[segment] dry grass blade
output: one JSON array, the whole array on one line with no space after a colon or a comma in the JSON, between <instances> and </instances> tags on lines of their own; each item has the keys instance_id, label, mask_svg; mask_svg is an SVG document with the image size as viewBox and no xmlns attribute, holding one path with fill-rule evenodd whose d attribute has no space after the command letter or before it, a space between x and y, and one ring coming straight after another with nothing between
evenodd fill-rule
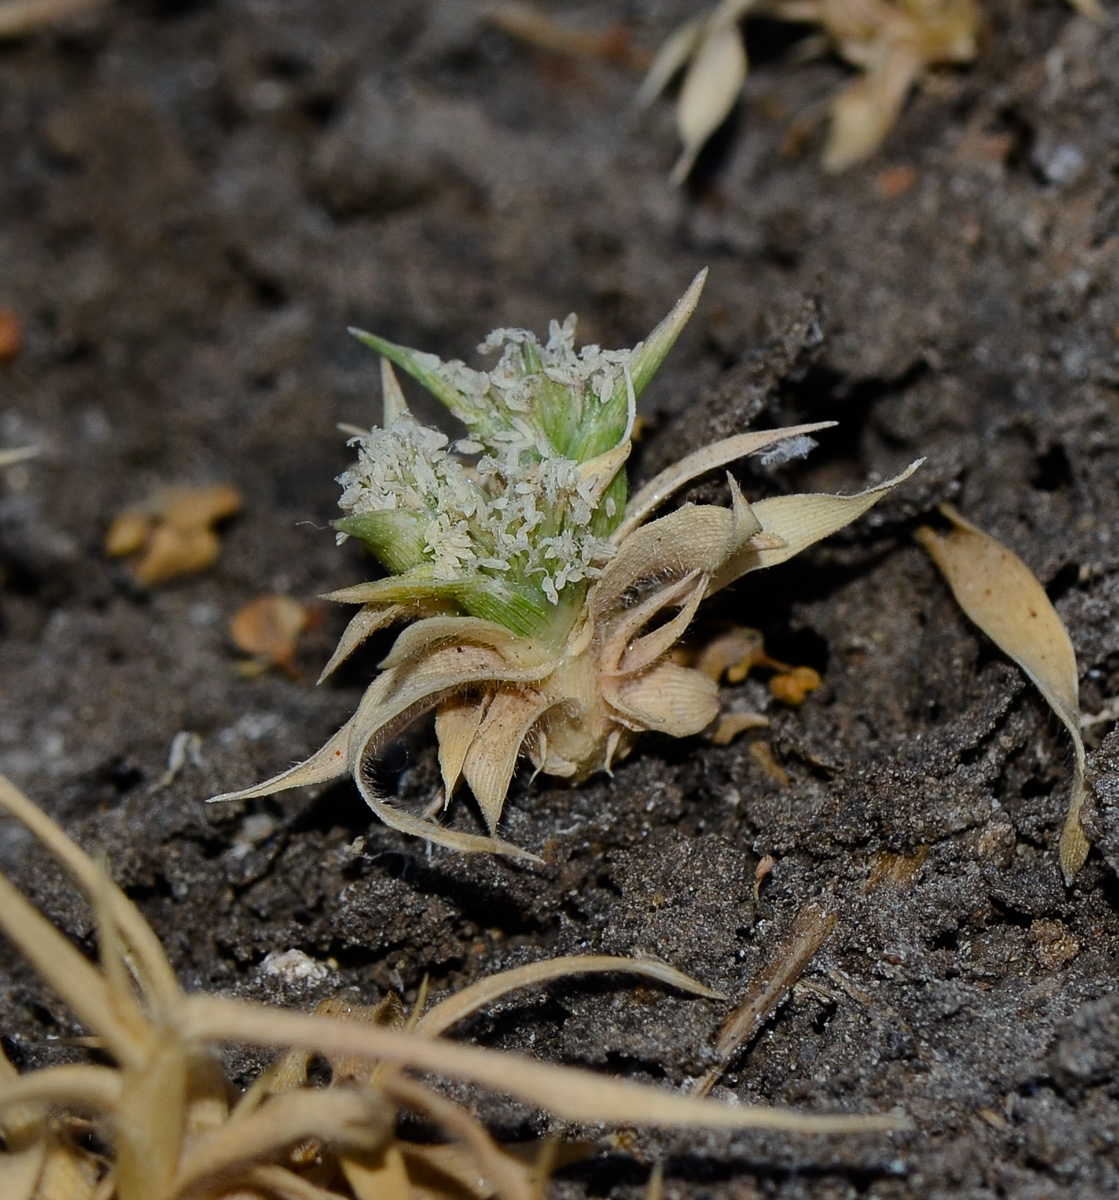
<instances>
[{"instance_id":1,"label":"dry grass blade","mask_svg":"<svg viewBox=\"0 0 1119 1200\"><path fill-rule=\"evenodd\" d=\"M750 1042L767 1018L781 1003L835 927L837 917L815 902L810 902L795 917L790 934L775 957L751 983L745 998L724 1024L714 1048L721 1062L701 1078L695 1089L697 1094L705 1095L721 1075L726 1066L737 1052Z\"/></svg>"},{"instance_id":2,"label":"dry grass blade","mask_svg":"<svg viewBox=\"0 0 1119 1200\"><path fill-rule=\"evenodd\" d=\"M309 1180L294 1174L287 1169L265 1164L254 1169L247 1176L245 1189L224 1195L221 1200L260 1200L263 1196L270 1200L338 1200L338 1192L319 1187ZM399 1200L412 1200L405 1192ZM396 1200L390 1196L384 1196L379 1200Z\"/></svg>"},{"instance_id":3,"label":"dry grass blade","mask_svg":"<svg viewBox=\"0 0 1119 1200\"><path fill-rule=\"evenodd\" d=\"M0 927L57 995L66 999L84 1025L104 1038L116 1058L138 1064L141 1060L134 1043L133 1030L121 1017L105 980L91 963L0 874Z\"/></svg>"},{"instance_id":4,"label":"dry grass blade","mask_svg":"<svg viewBox=\"0 0 1119 1200\"><path fill-rule=\"evenodd\" d=\"M177 999L180 989L158 939L133 903L118 888L110 887L106 899L113 913L113 918L134 957L140 982L155 1005L170 1005ZM91 902L100 894L104 875L97 863L88 855L7 779L0 774L0 808L20 821L76 879Z\"/></svg>"},{"instance_id":5,"label":"dry grass blade","mask_svg":"<svg viewBox=\"0 0 1119 1200\"><path fill-rule=\"evenodd\" d=\"M42 1102L61 1106L67 1105L114 1110L121 1097L122 1090L118 1073L110 1068L81 1065L59 1066L0 1082L0 1107L7 1113L17 1105Z\"/></svg>"},{"instance_id":6,"label":"dry grass blade","mask_svg":"<svg viewBox=\"0 0 1119 1200\"><path fill-rule=\"evenodd\" d=\"M391 1140L394 1112L376 1090L322 1089L298 1089L276 1097L242 1122L225 1125L185 1157L173 1183L172 1194L188 1196L203 1190L207 1181L231 1176L247 1162L279 1158L287 1148L309 1139L327 1140L338 1153L370 1153Z\"/></svg>"},{"instance_id":7,"label":"dry grass blade","mask_svg":"<svg viewBox=\"0 0 1119 1200\"><path fill-rule=\"evenodd\" d=\"M941 511L955 527L945 536L926 526L917 531L916 537L943 573L964 613L1029 676L1071 735L1077 760L1069 808L1060 843L1060 863L1067 882L1080 870L1090 846L1079 817L1087 795L1085 749L1081 738L1077 663L1070 637L1040 582L1017 555L965 519L952 506L941 505Z\"/></svg>"},{"instance_id":8,"label":"dry grass blade","mask_svg":"<svg viewBox=\"0 0 1119 1200\"><path fill-rule=\"evenodd\" d=\"M722 995L664 963L653 961L641 961L613 956L584 955L560 957L530 964L487 977L461 990L435 1006L418 1020L415 1027L417 1032L432 1037L440 1035L456 1023L490 1003L514 990L578 974L610 972L626 972L640 974L705 998L722 999Z\"/></svg>"},{"instance_id":9,"label":"dry grass blade","mask_svg":"<svg viewBox=\"0 0 1119 1200\"><path fill-rule=\"evenodd\" d=\"M683 1096L627 1081L605 1078L581 1069L536 1062L508 1053L417 1038L396 1030L361 1026L320 1017L291 1013L243 1001L198 995L185 997L180 1013L179 1032L192 1043L237 1043L279 1047L300 1047L330 1056L335 1054L375 1059L472 1082L546 1110L563 1119L579 1123L646 1124L669 1127L762 1128L801 1133L853 1133L910 1128L907 1118L885 1115L810 1115L759 1106L731 1106L691 1096Z\"/></svg>"},{"instance_id":10,"label":"dry grass blade","mask_svg":"<svg viewBox=\"0 0 1119 1200\"><path fill-rule=\"evenodd\" d=\"M888 1116L812 1116L760 1107L734 1107L496 1051L444 1042L435 1035L498 994L581 970L631 970L695 993L714 994L665 964L592 956L528 965L437 1006L425 1020L407 1021L396 1000L366 1010L338 999L316 1015L299 1014L237 1000L175 992L168 1002L149 1012L134 989L123 959L129 940L143 941L134 928L127 936L122 923L141 919L109 877L6 783L0 789L3 807L29 824L90 889L101 929L102 968L99 973L7 880L0 876L0 925L115 1059L118 1066L58 1066L19 1076L0 1056L0 1121L9 1149L0 1155L0 1180L14 1200L246 1200L250 1197L432 1200L464 1194L508 1200L539 1200L545 1165L526 1166L498 1147L475 1117L401 1072L415 1070L475 1083L514 1096L571 1122L772 1129L806 1133L855 1133L906 1127L906 1120ZM236 1105L213 1048L232 1043L279 1047L287 1054ZM398 1140L394 1126L400 1105L432 1118L457 1144L453 1155ZM81 1146L53 1110L90 1113L108 1156ZM308 1087L307 1064L312 1055L325 1055L335 1073L331 1088Z\"/></svg>"},{"instance_id":11,"label":"dry grass blade","mask_svg":"<svg viewBox=\"0 0 1119 1200\"><path fill-rule=\"evenodd\" d=\"M38 456L40 452L39 447L23 447L0 451L0 468L8 467Z\"/></svg>"},{"instance_id":12,"label":"dry grass blade","mask_svg":"<svg viewBox=\"0 0 1119 1200\"><path fill-rule=\"evenodd\" d=\"M45 1140L41 1139L21 1148L11 1148L0 1157L0 1194L7 1200L32 1200L37 1185L42 1173L47 1150Z\"/></svg>"},{"instance_id":13,"label":"dry grass blade","mask_svg":"<svg viewBox=\"0 0 1119 1200\"><path fill-rule=\"evenodd\" d=\"M469 1112L434 1092L398 1075L384 1083L386 1091L400 1105L432 1119L470 1153L471 1158L490 1188L504 1200L532 1200L532 1190L527 1174L521 1165L504 1155L485 1129Z\"/></svg>"}]
</instances>

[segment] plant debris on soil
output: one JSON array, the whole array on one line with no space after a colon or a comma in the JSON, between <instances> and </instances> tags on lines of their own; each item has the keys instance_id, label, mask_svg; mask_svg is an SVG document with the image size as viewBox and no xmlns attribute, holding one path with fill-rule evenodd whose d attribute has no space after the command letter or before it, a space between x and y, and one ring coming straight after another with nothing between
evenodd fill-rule
<instances>
[{"instance_id":1,"label":"plant debris on soil","mask_svg":"<svg viewBox=\"0 0 1119 1200\"><path fill-rule=\"evenodd\" d=\"M822 112L852 73L828 57L785 70L798 30L757 21L745 26L751 67L737 111L701 152L685 189L667 183L677 144L670 104L627 122L645 56L707 3L541 4L572 28L622 29L632 55L570 56L509 36L463 0L121 0L0 46L0 312L11 315L17 348L0 363L0 448L38 448L0 473L0 767L90 851L99 851L159 937L182 986L309 1011L328 996L412 1005L427 975L436 1000L494 972L562 954L655 955L729 997L723 1005L586 978L500 999L462 1024L471 1042L683 1090L725 1066L710 1095L819 1113L907 1113L914 1132L823 1138L772 1132L661 1131L615 1137L613 1154L565 1169L550 1185L563 1196L643 1194L649 1164L663 1160L666 1194L741 1197L1098 1197L1119 1187L1119 914L1119 734L1119 291L1119 29L1053 4L987 4L985 46L972 65L924 81L873 158L837 178L821 172ZM351 713L390 643L375 638L321 688L313 684L350 615L333 606L300 634L297 671L240 672L228 622L259 596L312 597L370 577L357 542L334 546L339 476L352 459L335 425L367 427L380 416L379 365L346 326L464 360L486 330L577 312L586 342L633 346L705 265L706 299L643 397L634 486L706 443L752 428L839 421L808 460L736 466L746 497L856 490L926 456L924 468L857 523L790 562L719 593L697 622L714 640L730 626L759 630L772 660L814 669L823 682L792 707L747 676L732 706L770 719L726 744L648 736L616 770L576 786L517 775L498 832L542 855L543 865L430 849L375 822L351 783L208 808L203 798L272 775L315 750ZM1020 670L968 621L913 535L944 502L1021 558L1052 600L1077 653L1089 786L1081 817L1093 851L1067 887L1057 857L1072 773L1066 732ZM240 494L208 568L152 587L103 549L113 518L168 486L208 487L218 480ZM89 1033L6 944L0 948L0 1041L19 1072L86 1057L71 1039ZM14 823L2 824L0 867L37 907L93 956L94 921ZM380 784L404 805L428 805L440 786L434 737L421 726L382 760ZM595 1135L520 1103L447 1085L504 1142ZM258 1075L268 1052L232 1050L224 1068L242 1086ZM726 478L713 473L679 499L727 505ZM451 827L480 834L481 815L462 802L448 814ZM408 389L418 419L437 423L436 406ZM831 928L809 937L806 912Z\"/></svg>"}]
</instances>

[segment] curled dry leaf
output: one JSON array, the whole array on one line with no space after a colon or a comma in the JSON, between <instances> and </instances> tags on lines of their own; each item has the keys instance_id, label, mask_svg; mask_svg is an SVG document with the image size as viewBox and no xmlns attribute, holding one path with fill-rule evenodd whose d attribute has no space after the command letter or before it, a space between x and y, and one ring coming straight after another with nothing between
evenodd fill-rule
<instances>
[{"instance_id":1,"label":"curled dry leaf","mask_svg":"<svg viewBox=\"0 0 1119 1200\"><path fill-rule=\"evenodd\" d=\"M246 604L235 613L230 622L230 637L236 648L251 657L240 665L243 674L253 675L277 666L294 677L296 673L293 661L298 639L310 623L310 609L305 605L285 595L264 595Z\"/></svg>"},{"instance_id":2,"label":"curled dry leaf","mask_svg":"<svg viewBox=\"0 0 1119 1200\"><path fill-rule=\"evenodd\" d=\"M1077 663L1070 637L1040 582L1018 556L968 521L949 505L941 505L941 511L951 522L954 528L945 536L926 526L917 531L916 537L943 573L964 613L1029 676L1071 735L1075 752L1075 768L1068 812L1060 840L1060 865L1069 883L1086 860L1090 844L1080 818L1087 792L1085 748L1081 737Z\"/></svg>"},{"instance_id":3,"label":"curled dry leaf","mask_svg":"<svg viewBox=\"0 0 1119 1200\"><path fill-rule=\"evenodd\" d=\"M113 521L106 535L105 550L110 557L136 556L132 568L136 581L146 587L156 586L179 576L205 570L215 562L220 552L220 541L212 526L238 512L242 503L240 493L230 485L219 484L205 487L175 487L161 490L145 503L120 514Z\"/></svg>"},{"instance_id":4,"label":"curled dry leaf","mask_svg":"<svg viewBox=\"0 0 1119 1200\"><path fill-rule=\"evenodd\" d=\"M72 1064L18 1074L0 1051L0 1182L5 1200L230 1200L246 1196L419 1200L468 1194L505 1200L532 1200L540 1194L539 1172L503 1151L470 1113L403 1073L412 1068L478 1084L544 1108L569 1121L782 1129L805 1132L858 1132L905 1127L896 1117L814 1116L751 1106L731 1106L443 1040L438 1035L466 1016L512 990L585 971L623 971L648 977L699 995L716 995L664 963L597 956L536 963L482 981L427 1010L407 1021L394 998L365 1009L334 998L310 1016L239 1000L183 993L154 934L138 910L100 867L9 782L0 776L0 808L24 823L80 885L96 913L101 967L94 965L0 874L0 927L57 995L69 1005L112 1065ZM286 1053L242 1094L226 1078L217 1049L231 1042L279 1048ZM419 1145L398 1137L396 1116L404 1108L433 1121L451 1138L452 1146ZM308 1064L316 1054L329 1060L334 1087L308 1087Z\"/></svg>"},{"instance_id":5,"label":"curled dry leaf","mask_svg":"<svg viewBox=\"0 0 1119 1200\"><path fill-rule=\"evenodd\" d=\"M698 302L704 272L650 337L631 351L574 350L575 317L553 325L546 345L522 329L496 331L482 348L505 347L497 367L484 374L362 334L383 356L384 427L357 439L359 464L343 476L341 534L362 539L390 572L386 578L340 590L328 598L362 605L329 666L333 667L374 631L391 622L409 621L351 720L313 757L257 786L214 799L251 798L351 775L370 807L388 826L455 848L533 857L494 836L519 756L526 755L537 771L577 781L614 765L646 729L681 738L702 732L719 717L718 687L707 674L675 661L676 648L704 599L750 572L777 565L856 519L914 470L852 496L790 495L749 502L731 478L732 507L688 504L656 520L655 511L692 479L731 461L829 427L826 423L740 434L691 454L629 497L624 466L630 452L637 394L651 378ZM434 709L446 801L462 781L471 788L491 836L449 830L397 808L376 790L370 765L407 726ZM470 436L449 453L445 434L419 425L408 410L389 359L409 372L466 424ZM462 456L481 454L469 469Z\"/></svg>"}]
</instances>

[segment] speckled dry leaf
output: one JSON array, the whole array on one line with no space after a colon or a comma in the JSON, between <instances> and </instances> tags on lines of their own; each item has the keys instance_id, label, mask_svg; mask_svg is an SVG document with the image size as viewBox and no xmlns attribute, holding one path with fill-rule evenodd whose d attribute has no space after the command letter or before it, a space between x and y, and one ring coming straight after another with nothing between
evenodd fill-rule
<instances>
[{"instance_id":1,"label":"speckled dry leaf","mask_svg":"<svg viewBox=\"0 0 1119 1200\"><path fill-rule=\"evenodd\" d=\"M309 613L306 606L288 596L280 595L266 595L248 603L236 612L230 622L230 636L236 648L249 656L263 667L276 666L292 671L292 663L298 639L307 626Z\"/></svg>"},{"instance_id":2,"label":"speckled dry leaf","mask_svg":"<svg viewBox=\"0 0 1119 1200\"><path fill-rule=\"evenodd\" d=\"M1085 752L1079 726L1078 671L1072 641L1040 582L1018 556L968 521L949 505L940 508L955 527L945 536L923 526L915 535L942 571L964 613L1024 670L1041 692L1073 739L1076 761L1070 804L1060 843L1060 863L1069 882L1083 864L1090 846L1079 817L1087 794Z\"/></svg>"}]
</instances>

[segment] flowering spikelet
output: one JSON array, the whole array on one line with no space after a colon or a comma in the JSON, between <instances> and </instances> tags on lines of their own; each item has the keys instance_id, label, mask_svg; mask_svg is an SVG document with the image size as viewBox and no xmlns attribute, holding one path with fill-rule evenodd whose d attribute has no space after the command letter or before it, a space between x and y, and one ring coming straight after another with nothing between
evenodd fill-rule
<instances>
[{"instance_id":1,"label":"flowering spikelet","mask_svg":"<svg viewBox=\"0 0 1119 1200\"><path fill-rule=\"evenodd\" d=\"M339 536L360 538L386 568L388 577L340 590L328 598L361 605L324 672L324 678L375 630L408 621L352 719L312 758L256 787L215 798L245 799L351 775L371 808L390 826L444 845L532 857L494 836L518 758L526 754L538 772L579 780L623 757L643 729L683 737L701 732L719 716L718 688L708 675L675 662L670 655L704 599L749 571L778 564L858 517L909 473L853 496L800 495L748 502L731 478L732 506L689 505L650 521L661 504L695 477L750 454L805 446L806 438L833 422L739 434L691 454L627 499L626 470L638 398L698 303L705 271L645 342L626 352L574 347L575 319L552 323L546 344L520 328L497 330L479 349L502 352L495 368L483 373L358 332L359 338L383 355L384 424L353 439L359 461L343 475ZM464 779L478 802L491 837L452 831L393 806L377 790L369 768L388 744L421 715L434 709L445 804ZM411 416L390 362L412 375L465 424L468 436L455 443Z\"/></svg>"}]
</instances>

